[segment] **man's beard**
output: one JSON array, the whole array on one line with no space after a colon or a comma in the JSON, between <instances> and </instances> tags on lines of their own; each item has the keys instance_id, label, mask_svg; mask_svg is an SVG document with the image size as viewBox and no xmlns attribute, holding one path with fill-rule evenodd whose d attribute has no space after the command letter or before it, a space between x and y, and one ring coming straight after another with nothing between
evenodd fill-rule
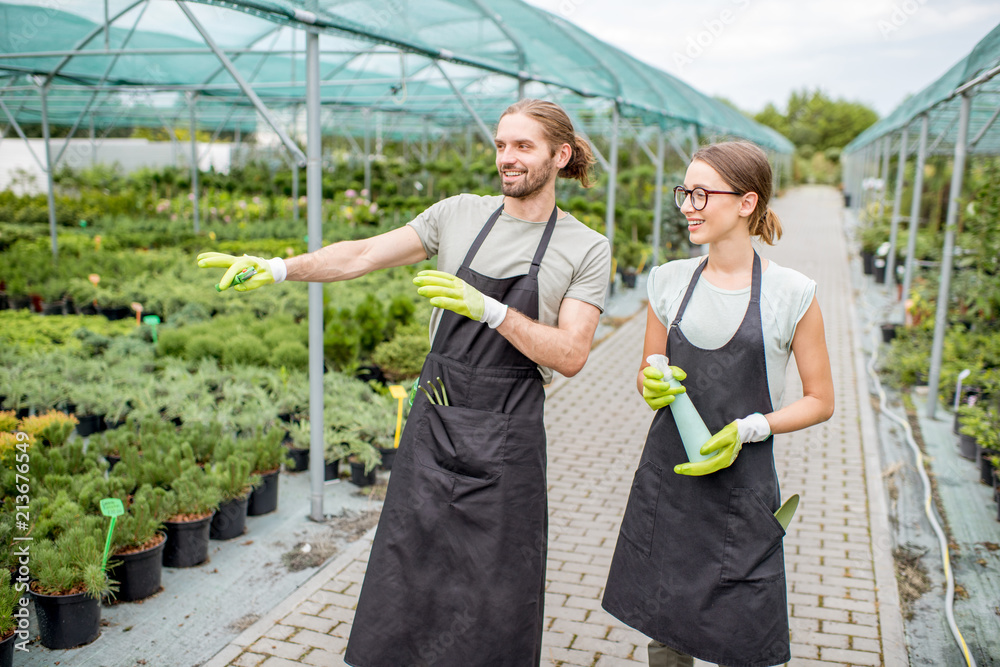
<instances>
[{"instance_id":1,"label":"man's beard","mask_svg":"<svg viewBox=\"0 0 1000 667\"><path fill-rule=\"evenodd\" d=\"M556 169L554 161L549 163L547 167L541 167L535 170L528 170L523 177L514 183L507 183L501 180L501 190L503 195L516 198L528 198L544 188L551 175Z\"/></svg>"}]
</instances>

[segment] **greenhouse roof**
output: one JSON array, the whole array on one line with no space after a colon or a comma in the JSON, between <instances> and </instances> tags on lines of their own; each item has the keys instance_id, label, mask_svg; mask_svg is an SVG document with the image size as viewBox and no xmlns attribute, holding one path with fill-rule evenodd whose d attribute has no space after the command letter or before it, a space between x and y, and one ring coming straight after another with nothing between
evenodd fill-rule
<instances>
[{"instance_id":1,"label":"greenhouse roof","mask_svg":"<svg viewBox=\"0 0 1000 667\"><path fill-rule=\"evenodd\" d=\"M1000 155L1000 125L996 121L1000 111L1000 67L1000 24L973 48L971 52L931 84L905 101L890 114L864 131L844 149L845 154L858 151L875 141L899 132L926 113L929 119L930 153L952 154L954 149L961 94L967 91L972 96L969 123L969 153Z\"/></svg>"},{"instance_id":2,"label":"greenhouse roof","mask_svg":"<svg viewBox=\"0 0 1000 667\"><path fill-rule=\"evenodd\" d=\"M789 140L663 72L599 40L561 18L517 0L198 0L189 3L140 0L63 0L56 6L46 0L25 0L19 3L0 2L0 22L8 27L0 36L0 98L19 122L37 122L41 111L37 83L48 83L51 123L71 125L79 121L73 104L87 106L101 123L159 125L188 111L184 94L195 96L196 114L202 127L232 127L249 121L246 87L270 110L301 105L305 94L304 29L320 32L321 101L327 107L404 113L421 117L421 122L396 126L468 125L474 115L489 123L522 94L555 99L581 118L614 102L623 116L666 129L696 127L703 135L744 137L776 152L792 152ZM160 93L157 99L136 100L152 91Z\"/></svg>"}]
</instances>

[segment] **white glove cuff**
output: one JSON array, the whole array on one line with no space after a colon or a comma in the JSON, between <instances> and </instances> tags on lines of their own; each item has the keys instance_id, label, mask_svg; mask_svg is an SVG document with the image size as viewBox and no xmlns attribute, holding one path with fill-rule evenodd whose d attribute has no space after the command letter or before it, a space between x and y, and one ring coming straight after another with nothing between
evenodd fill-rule
<instances>
[{"instance_id":1,"label":"white glove cuff","mask_svg":"<svg viewBox=\"0 0 1000 667\"><path fill-rule=\"evenodd\" d=\"M286 279L287 273L287 268L283 259L279 257L275 257L267 261L270 267L270 271L274 279L274 283L277 284L282 282Z\"/></svg>"},{"instance_id":2,"label":"white glove cuff","mask_svg":"<svg viewBox=\"0 0 1000 667\"><path fill-rule=\"evenodd\" d=\"M487 323L491 329L496 329L504 320L507 314L508 306L488 296L483 295L484 301L484 309L483 316L480 321Z\"/></svg>"},{"instance_id":3,"label":"white glove cuff","mask_svg":"<svg viewBox=\"0 0 1000 667\"><path fill-rule=\"evenodd\" d=\"M755 413L743 419L737 419L736 422L740 443L757 442L765 440L771 435L771 429L769 424L765 417L760 413Z\"/></svg>"}]
</instances>

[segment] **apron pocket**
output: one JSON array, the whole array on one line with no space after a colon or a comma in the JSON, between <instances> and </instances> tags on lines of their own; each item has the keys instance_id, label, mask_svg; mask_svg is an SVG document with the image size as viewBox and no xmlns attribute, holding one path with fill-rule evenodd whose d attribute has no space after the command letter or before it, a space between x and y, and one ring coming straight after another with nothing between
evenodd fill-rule
<instances>
[{"instance_id":1,"label":"apron pocket","mask_svg":"<svg viewBox=\"0 0 1000 667\"><path fill-rule=\"evenodd\" d=\"M509 415L453 406L429 405L424 414L413 449L418 462L425 467L460 476L489 481L499 478L502 472L510 419Z\"/></svg>"},{"instance_id":2,"label":"apron pocket","mask_svg":"<svg viewBox=\"0 0 1000 667\"><path fill-rule=\"evenodd\" d=\"M753 488L733 488L730 493L721 579L722 583L746 581L769 581L781 578L784 574L783 552L781 546L785 531L757 493Z\"/></svg>"},{"instance_id":3,"label":"apron pocket","mask_svg":"<svg viewBox=\"0 0 1000 667\"><path fill-rule=\"evenodd\" d=\"M621 528L621 535L634 545L647 559L651 553L661 477L661 469L649 460L638 467L635 474Z\"/></svg>"}]
</instances>

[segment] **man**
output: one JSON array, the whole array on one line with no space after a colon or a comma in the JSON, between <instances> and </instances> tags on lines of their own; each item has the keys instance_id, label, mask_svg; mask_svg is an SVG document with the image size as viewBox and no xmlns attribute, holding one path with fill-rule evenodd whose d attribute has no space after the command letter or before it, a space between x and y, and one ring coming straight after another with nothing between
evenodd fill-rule
<instances>
[{"instance_id":1,"label":"man","mask_svg":"<svg viewBox=\"0 0 1000 667\"><path fill-rule=\"evenodd\" d=\"M556 207L555 183L558 176L577 179L587 188L593 157L585 140L576 135L564 110L549 102L528 99L510 106L501 117L496 132L496 163L502 184L502 196L461 195L436 203L404 227L369 239L337 243L289 260L200 254L199 267L229 267L219 285L228 287L237 273L252 265L258 274L234 289L243 291L281 279L330 282L354 278L376 269L414 263L438 255L438 270L420 272L413 281L435 307L431 321L432 348L420 375L421 386L404 429L360 597L345 660L354 667L401 667L408 665L518 667L540 663L547 526L543 386L554 370L571 377L586 361L603 304L610 273L610 250L606 239Z\"/></svg>"}]
</instances>

